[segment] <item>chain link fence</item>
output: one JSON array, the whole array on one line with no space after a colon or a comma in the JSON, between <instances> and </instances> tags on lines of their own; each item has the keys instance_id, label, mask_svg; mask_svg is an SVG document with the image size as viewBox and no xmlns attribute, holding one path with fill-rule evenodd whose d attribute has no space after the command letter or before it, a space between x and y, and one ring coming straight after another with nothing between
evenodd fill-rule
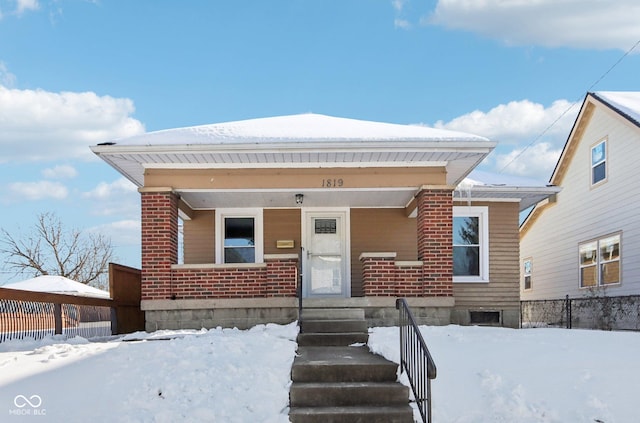
<instances>
[{"instance_id":1,"label":"chain link fence","mask_svg":"<svg viewBox=\"0 0 640 423\"><path fill-rule=\"evenodd\" d=\"M594 296L578 298L571 298L567 295L564 299L521 301L521 327L525 328L536 327L551 327L611 330L640 330L640 296Z\"/></svg>"}]
</instances>

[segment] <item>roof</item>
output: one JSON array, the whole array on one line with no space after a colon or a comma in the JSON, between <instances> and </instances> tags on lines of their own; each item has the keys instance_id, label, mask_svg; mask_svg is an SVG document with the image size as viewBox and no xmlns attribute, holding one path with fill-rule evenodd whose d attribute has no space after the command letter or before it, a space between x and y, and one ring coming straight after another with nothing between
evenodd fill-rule
<instances>
[{"instance_id":1,"label":"roof","mask_svg":"<svg viewBox=\"0 0 640 423\"><path fill-rule=\"evenodd\" d=\"M62 276L44 275L18 282L3 285L2 288L41 292L56 293L81 296L105 298L110 298L110 293L72 280Z\"/></svg>"},{"instance_id":2,"label":"roof","mask_svg":"<svg viewBox=\"0 0 640 423\"><path fill-rule=\"evenodd\" d=\"M476 201L481 200L492 201L518 201L521 212L561 191L560 187L552 186L533 179L528 178L502 174L496 174L484 171L474 170L468 177L464 179L454 192L454 199L465 201L469 200Z\"/></svg>"},{"instance_id":3,"label":"roof","mask_svg":"<svg viewBox=\"0 0 640 423\"><path fill-rule=\"evenodd\" d=\"M143 186L145 168L227 169L250 168L307 168L441 166L447 169L447 184L456 185L495 147L496 143L476 135L415 125L403 125L342 118L309 113L305 114L246 120L150 132L93 146L92 151L137 185Z\"/></svg>"},{"instance_id":4,"label":"roof","mask_svg":"<svg viewBox=\"0 0 640 423\"><path fill-rule=\"evenodd\" d=\"M476 135L416 125L404 125L334 117L318 114L309 113L303 114L253 119L156 131L113 141L115 145L174 145L215 145L238 144L256 144L318 142L327 143L382 141L404 142L409 141L476 141L485 142L489 140Z\"/></svg>"},{"instance_id":5,"label":"roof","mask_svg":"<svg viewBox=\"0 0 640 423\"><path fill-rule=\"evenodd\" d=\"M609 106L609 107L637 125L640 126L640 92L620 92L602 91L598 92L592 93L593 96Z\"/></svg>"}]
</instances>

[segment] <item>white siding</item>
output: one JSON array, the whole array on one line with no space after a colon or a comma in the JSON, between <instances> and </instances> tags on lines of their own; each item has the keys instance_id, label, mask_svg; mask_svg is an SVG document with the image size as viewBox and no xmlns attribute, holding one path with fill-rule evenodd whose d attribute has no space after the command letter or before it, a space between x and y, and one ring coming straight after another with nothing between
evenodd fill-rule
<instances>
[{"instance_id":1,"label":"white siding","mask_svg":"<svg viewBox=\"0 0 640 423\"><path fill-rule=\"evenodd\" d=\"M607 296L640 295L640 129L604 106L598 104L563 177L562 191L557 198L557 203L546 208L521 239L521 259L532 257L532 289L525 291L521 279L521 300L564 298L567 294L572 297L588 295L588 290L579 288L578 245L582 242L616 232L621 232L622 284L605 288ZM590 184L590 148L605 136L607 140L607 182L593 189Z\"/></svg>"}]
</instances>

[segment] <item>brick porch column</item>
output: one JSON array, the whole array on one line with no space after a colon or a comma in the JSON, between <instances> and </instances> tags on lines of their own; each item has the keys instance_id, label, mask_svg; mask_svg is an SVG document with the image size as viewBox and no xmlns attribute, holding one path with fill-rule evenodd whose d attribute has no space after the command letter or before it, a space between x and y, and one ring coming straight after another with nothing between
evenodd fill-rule
<instances>
[{"instance_id":1,"label":"brick porch column","mask_svg":"<svg viewBox=\"0 0 640 423\"><path fill-rule=\"evenodd\" d=\"M453 270L452 249L453 211L452 190L444 188L423 189L418 195L417 202L418 259L423 262L423 283L425 296L453 296Z\"/></svg>"},{"instance_id":2,"label":"brick porch column","mask_svg":"<svg viewBox=\"0 0 640 423\"><path fill-rule=\"evenodd\" d=\"M171 264L177 264L178 256L178 197L168 188L149 189L141 188L141 244L142 282L142 300L165 299L170 298L173 293L171 282Z\"/></svg>"}]
</instances>

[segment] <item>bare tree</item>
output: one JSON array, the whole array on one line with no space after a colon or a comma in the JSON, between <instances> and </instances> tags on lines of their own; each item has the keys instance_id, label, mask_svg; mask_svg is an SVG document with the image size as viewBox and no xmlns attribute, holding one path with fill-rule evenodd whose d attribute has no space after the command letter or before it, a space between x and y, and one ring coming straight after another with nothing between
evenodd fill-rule
<instances>
[{"instance_id":1,"label":"bare tree","mask_svg":"<svg viewBox=\"0 0 640 423\"><path fill-rule=\"evenodd\" d=\"M28 275L32 277L43 275L59 275L82 283L96 285L104 284L104 277L108 272L108 265L113 259L113 249L110 239L104 235L89 232L84 233L76 229L66 230L60 219L53 213L46 212L38 215L36 224L31 233L20 240L5 229L0 229L0 253L6 256L6 267L14 271L18 275Z\"/></svg>"}]
</instances>

